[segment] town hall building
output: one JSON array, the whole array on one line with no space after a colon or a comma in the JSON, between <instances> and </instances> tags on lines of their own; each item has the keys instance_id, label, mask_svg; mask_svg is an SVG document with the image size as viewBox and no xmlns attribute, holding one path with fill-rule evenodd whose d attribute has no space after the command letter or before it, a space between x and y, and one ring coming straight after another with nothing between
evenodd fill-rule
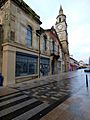
<instances>
[{"instance_id":1,"label":"town hall building","mask_svg":"<svg viewBox=\"0 0 90 120\"><path fill-rule=\"evenodd\" d=\"M61 6L60 9L59 14L57 17L55 27L56 28L52 27L51 28L46 30L40 27L42 23L39 16L22 0L1 0L0 3L0 72L3 76L4 78L3 85L6 86L12 84L18 83L24 81L30 80L31 79L49 75L56 74L63 72L67 72L69 69L69 57L68 38L66 18L67 17L63 14L63 10Z\"/></svg>"}]
</instances>

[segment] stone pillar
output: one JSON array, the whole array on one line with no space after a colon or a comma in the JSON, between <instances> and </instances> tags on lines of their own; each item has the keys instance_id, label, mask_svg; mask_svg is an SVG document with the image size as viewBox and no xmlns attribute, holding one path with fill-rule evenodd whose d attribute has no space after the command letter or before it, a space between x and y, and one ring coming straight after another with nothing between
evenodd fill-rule
<instances>
[{"instance_id":1,"label":"stone pillar","mask_svg":"<svg viewBox=\"0 0 90 120\"><path fill-rule=\"evenodd\" d=\"M0 47L0 74L2 70L2 56L1 53L2 55L1 50L1 44Z\"/></svg>"},{"instance_id":2,"label":"stone pillar","mask_svg":"<svg viewBox=\"0 0 90 120\"><path fill-rule=\"evenodd\" d=\"M9 44L4 44L3 47L3 60L2 69L2 73L4 77L4 80L3 85L6 86L11 84L15 84L15 70L16 56L15 48L11 46L7 45Z\"/></svg>"},{"instance_id":3,"label":"stone pillar","mask_svg":"<svg viewBox=\"0 0 90 120\"><path fill-rule=\"evenodd\" d=\"M40 54L38 57L38 69L37 67L38 71L38 78L42 77L41 76L40 73Z\"/></svg>"}]
</instances>

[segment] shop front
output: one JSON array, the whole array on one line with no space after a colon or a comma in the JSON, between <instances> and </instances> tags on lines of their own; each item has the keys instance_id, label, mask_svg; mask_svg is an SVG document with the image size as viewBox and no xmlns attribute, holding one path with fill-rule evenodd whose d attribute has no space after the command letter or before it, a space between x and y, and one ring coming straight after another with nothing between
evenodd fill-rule
<instances>
[{"instance_id":1,"label":"shop front","mask_svg":"<svg viewBox=\"0 0 90 120\"><path fill-rule=\"evenodd\" d=\"M16 78L21 77L25 77L35 75L39 74L38 73L38 56L30 54L23 53L19 52L17 52L16 55L16 67L15 76Z\"/></svg>"},{"instance_id":2,"label":"shop front","mask_svg":"<svg viewBox=\"0 0 90 120\"><path fill-rule=\"evenodd\" d=\"M50 74L50 59L49 58L41 57L40 58L40 76L46 76Z\"/></svg>"}]
</instances>

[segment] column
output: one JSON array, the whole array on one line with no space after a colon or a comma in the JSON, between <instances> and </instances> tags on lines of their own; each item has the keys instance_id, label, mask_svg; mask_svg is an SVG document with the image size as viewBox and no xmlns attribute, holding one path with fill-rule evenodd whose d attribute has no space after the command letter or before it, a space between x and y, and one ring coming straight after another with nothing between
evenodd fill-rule
<instances>
[{"instance_id":1,"label":"column","mask_svg":"<svg viewBox=\"0 0 90 120\"><path fill-rule=\"evenodd\" d=\"M2 69L2 73L4 77L4 80L3 85L6 86L11 84L15 84L15 68L16 64L15 66L16 60L16 55L15 48L11 46L7 45L3 45L3 60Z\"/></svg>"}]
</instances>

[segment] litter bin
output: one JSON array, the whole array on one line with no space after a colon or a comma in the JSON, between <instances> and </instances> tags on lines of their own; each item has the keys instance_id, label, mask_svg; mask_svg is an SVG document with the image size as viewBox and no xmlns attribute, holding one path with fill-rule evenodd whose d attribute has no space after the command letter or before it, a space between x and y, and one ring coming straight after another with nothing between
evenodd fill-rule
<instances>
[{"instance_id":1,"label":"litter bin","mask_svg":"<svg viewBox=\"0 0 90 120\"><path fill-rule=\"evenodd\" d=\"M1 73L0 74L0 86L3 86L3 77Z\"/></svg>"}]
</instances>

